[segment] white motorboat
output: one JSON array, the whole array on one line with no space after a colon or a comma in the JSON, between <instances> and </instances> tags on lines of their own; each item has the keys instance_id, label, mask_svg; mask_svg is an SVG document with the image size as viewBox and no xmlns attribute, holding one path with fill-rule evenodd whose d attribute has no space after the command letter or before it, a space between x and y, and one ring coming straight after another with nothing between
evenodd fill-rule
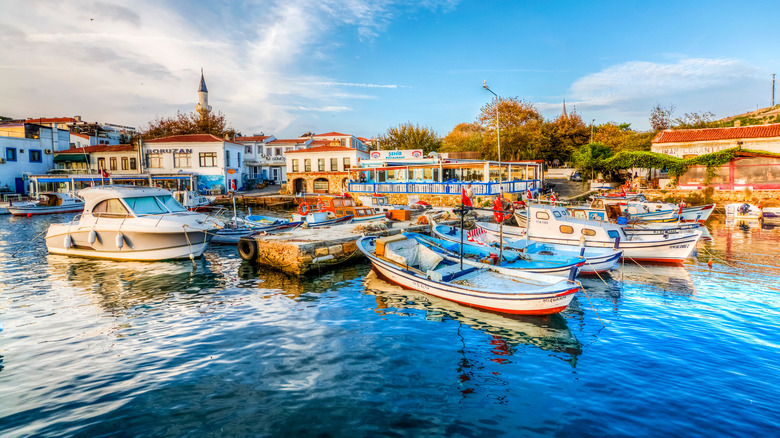
<instances>
[{"instance_id":1,"label":"white motorboat","mask_svg":"<svg viewBox=\"0 0 780 438\"><path fill-rule=\"evenodd\" d=\"M408 239L401 234L378 239L374 236L363 236L357 242L358 249L369 258L378 274L389 281L411 289L417 290L458 303L479 308L508 313L537 315L559 313L565 309L581 286L579 282L542 274L530 273L494 266L481 268L476 266L463 266L456 262L450 261L413 239Z\"/></svg>"},{"instance_id":2,"label":"white motorboat","mask_svg":"<svg viewBox=\"0 0 780 438\"><path fill-rule=\"evenodd\" d=\"M66 193L51 192L53 193L40 193L37 202L29 202L15 203L8 207L8 211L15 216L26 216L48 214L62 213L81 212L84 208L84 204L83 200Z\"/></svg>"},{"instance_id":3,"label":"white motorboat","mask_svg":"<svg viewBox=\"0 0 780 438\"><path fill-rule=\"evenodd\" d=\"M582 242L588 247L616 248L624 251L622 257L636 261L682 263L694 250L697 242L703 233L698 229L672 234L638 234L628 235L621 226L607 222L573 218L565 208L536 204L529 207L531 218L528 225L528 235L531 240L548 243L561 243L571 245L578 245Z\"/></svg>"},{"instance_id":4,"label":"white motorboat","mask_svg":"<svg viewBox=\"0 0 780 438\"><path fill-rule=\"evenodd\" d=\"M755 220L763 218L763 211L759 206L747 203L731 203L725 205L725 212L727 218L739 220Z\"/></svg>"},{"instance_id":5,"label":"white motorboat","mask_svg":"<svg viewBox=\"0 0 780 438\"><path fill-rule=\"evenodd\" d=\"M203 253L217 228L216 223L200 213L190 212L174 199L169 191L163 189L135 186L104 186L80 190L77 195L84 199L84 211L82 215L78 215L70 222L50 225L46 235L46 245L50 254L122 260L151 261L198 257Z\"/></svg>"}]
</instances>

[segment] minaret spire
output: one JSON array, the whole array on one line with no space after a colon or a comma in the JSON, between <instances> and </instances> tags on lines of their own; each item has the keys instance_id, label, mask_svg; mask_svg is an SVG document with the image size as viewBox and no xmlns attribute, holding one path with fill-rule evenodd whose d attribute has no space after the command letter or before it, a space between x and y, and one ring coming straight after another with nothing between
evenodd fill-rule
<instances>
[{"instance_id":1,"label":"minaret spire","mask_svg":"<svg viewBox=\"0 0 780 438\"><path fill-rule=\"evenodd\" d=\"M562 117L564 118L568 118L567 112L566 110L565 99L563 99L563 104Z\"/></svg>"},{"instance_id":2,"label":"minaret spire","mask_svg":"<svg viewBox=\"0 0 780 438\"><path fill-rule=\"evenodd\" d=\"M211 110L211 106L208 105L208 92L205 81L203 70L201 67L201 76L200 85L198 91L198 103L196 106L196 111L202 116L207 115Z\"/></svg>"}]
</instances>

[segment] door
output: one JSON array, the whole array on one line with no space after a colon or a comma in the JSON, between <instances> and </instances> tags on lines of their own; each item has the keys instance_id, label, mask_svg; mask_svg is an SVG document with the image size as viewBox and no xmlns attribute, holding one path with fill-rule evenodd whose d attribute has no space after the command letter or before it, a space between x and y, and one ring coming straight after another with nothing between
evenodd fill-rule
<instances>
[{"instance_id":1,"label":"door","mask_svg":"<svg viewBox=\"0 0 780 438\"><path fill-rule=\"evenodd\" d=\"M23 195L26 194L24 182L23 178L15 178L15 192Z\"/></svg>"},{"instance_id":2,"label":"door","mask_svg":"<svg viewBox=\"0 0 780 438\"><path fill-rule=\"evenodd\" d=\"M278 183L279 181L279 169L277 168L273 168L272 171L273 177L272 179L276 182Z\"/></svg>"}]
</instances>

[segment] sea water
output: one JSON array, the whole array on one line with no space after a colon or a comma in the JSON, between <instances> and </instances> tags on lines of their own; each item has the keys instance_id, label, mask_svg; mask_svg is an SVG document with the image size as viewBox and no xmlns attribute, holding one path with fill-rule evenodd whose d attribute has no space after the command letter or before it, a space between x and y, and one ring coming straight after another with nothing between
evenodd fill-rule
<instances>
[{"instance_id":1,"label":"sea water","mask_svg":"<svg viewBox=\"0 0 780 438\"><path fill-rule=\"evenodd\" d=\"M71 219L72 214L30 218L0 217L0 405L0 436L324 436L577 436L775 436L780 428L780 282L780 228L726 224L716 217L707 224L711 240L700 241L695 254L682 266L639 266L629 262L607 276L582 279L583 289L563 314L545 317L518 317L480 311L393 286L375 277L366 261L300 279L243 262L233 246L211 246L200 260L148 263L102 261L48 255L41 235L51 222Z\"/></svg>"}]
</instances>

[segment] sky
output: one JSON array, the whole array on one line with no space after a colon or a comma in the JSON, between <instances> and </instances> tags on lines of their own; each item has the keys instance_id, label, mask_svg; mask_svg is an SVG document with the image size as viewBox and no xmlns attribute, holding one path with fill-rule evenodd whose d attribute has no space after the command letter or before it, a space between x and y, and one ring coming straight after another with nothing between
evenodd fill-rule
<instances>
[{"instance_id":1,"label":"sky","mask_svg":"<svg viewBox=\"0 0 780 438\"><path fill-rule=\"evenodd\" d=\"M12 118L81 116L85 121L125 125L143 129L152 120L194 110L202 68L213 110L224 114L229 124L244 135L264 133L281 139L334 131L371 139L404 122L428 127L443 138L459 123L472 123L494 97L482 87L484 80L498 96L529 101L549 120L560 115L564 98L568 112L576 111L587 123L630 123L635 130L649 130L649 114L654 106L675 107L675 117L692 112L713 112L718 119L771 105L771 73L780 73L780 51L776 33L780 12L776 0L755 0L748 3L714 0L592 1L456 0L269 0L247 1L151 0L114 1L0 0L0 115Z\"/></svg>"}]
</instances>

